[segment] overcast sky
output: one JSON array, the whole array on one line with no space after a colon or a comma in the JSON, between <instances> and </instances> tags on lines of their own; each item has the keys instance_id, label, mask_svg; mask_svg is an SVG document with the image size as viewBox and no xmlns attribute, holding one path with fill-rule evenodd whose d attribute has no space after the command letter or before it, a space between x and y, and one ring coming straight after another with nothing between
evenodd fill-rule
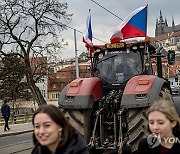
<instances>
[{"instance_id":1,"label":"overcast sky","mask_svg":"<svg viewBox=\"0 0 180 154\"><path fill-rule=\"evenodd\" d=\"M180 4L180 0L93 0L102 6L118 16L123 20L132 12L136 9L142 6L148 5L148 21L147 34L153 38L155 34L155 27L157 17L159 19L160 10L161 8L163 17L167 19L168 25L171 26L172 24L172 15L176 25L180 25L180 10L179 8ZM110 42L110 38L118 26L122 21L105 10L96 4L91 0L63 0L68 3L69 7L68 8L68 13L73 13L72 22L67 25L81 32L84 32L86 19L88 14L88 10L91 9L92 26L93 37L106 42ZM62 37L69 43L68 47L62 51L62 58L74 58L75 54L74 31L72 29L68 29L61 33ZM78 55L84 51L87 51L82 40L82 33L76 32L77 45ZM104 43L93 38L93 44L102 44Z\"/></svg>"}]
</instances>

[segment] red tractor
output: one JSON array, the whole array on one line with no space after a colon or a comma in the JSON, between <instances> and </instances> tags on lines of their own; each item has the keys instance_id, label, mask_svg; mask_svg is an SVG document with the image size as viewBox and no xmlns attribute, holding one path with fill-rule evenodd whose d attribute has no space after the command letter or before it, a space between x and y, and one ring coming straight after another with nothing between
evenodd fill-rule
<instances>
[{"instance_id":1,"label":"red tractor","mask_svg":"<svg viewBox=\"0 0 180 154\"><path fill-rule=\"evenodd\" d=\"M116 150L121 152L123 146L129 145L134 152L137 148L137 145L140 139L148 135L146 110L152 104L154 100L160 97L166 97L166 95L171 95L171 89L168 81L162 77L162 67L160 51L156 50L154 46L147 42L139 42L126 44L124 41L119 43L111 44L106 44L103 46L94 46L95 51L92 61L92 71L93 77L87 78L79 78L74 80L65 87L60 94L58 103L60 108L62 108L65 114L71 122L84 136L90 149L90 153L103 153L110 150ZM153 75L151 63L151 57L156 58L157 59L158 75ZM170 59L172 61L174 57L171 54Z\"/></svg>"}]
</instances>

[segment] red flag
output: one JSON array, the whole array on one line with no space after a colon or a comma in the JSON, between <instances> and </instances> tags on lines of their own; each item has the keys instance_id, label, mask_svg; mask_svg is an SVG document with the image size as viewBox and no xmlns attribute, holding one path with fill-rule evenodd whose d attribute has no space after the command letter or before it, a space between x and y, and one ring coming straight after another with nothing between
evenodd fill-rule
<instances>
[{"instance_id":1,"label":"red flag","mask_svg":"<svg viewBox=\"0 0 180 154\"><path fill-rule=\"evenodd\" d=\"M119 42L120 40L125 39L137 37L145 37L147 32L147 6L144 6L139 8L134 11L127 17L125 19L119 26L115 32L110 39L111 43Z\"/></svg>"},{"instance_id":2,"label":"red flag","mask_svg":"<svg viewBox=\"0 0 180 154\"><path fill-rule=\"evenodd\" d=\"M90 9L88 15L86 22L86 28L84 33L83 34L83 42L86 43L86 48L87 46L90 50L90 53L93 53L94 51L92 40L92 33L91 20Z\"/></svg>"}]
</instances>

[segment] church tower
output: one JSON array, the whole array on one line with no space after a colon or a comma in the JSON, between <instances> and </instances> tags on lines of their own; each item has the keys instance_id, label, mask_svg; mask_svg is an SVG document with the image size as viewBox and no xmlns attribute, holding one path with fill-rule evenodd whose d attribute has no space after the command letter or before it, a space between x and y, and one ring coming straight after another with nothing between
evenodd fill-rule
<instances>
[{"instance_id":1,"label":"church tower","mask_svg":"<svg viewBox=\"0 0 180 154\"><path fill-rule=\"evenodd\" d=\"M161 9L160 12L159 21L157 18L156 23L155 36L155 37L160 35L164 34L164 27L168 27L166 18L164 21L162 14Z\"/></svg>"},{"instance_id":2,"label":"church tower","mask_svg":"<svg viewBox=\"0 0 180 154\"><path fill-rule=\"evenodd\" d=\"M172 15L172 28L174 32L175 26L174 17Z\"/></svg>"}]
</instances>

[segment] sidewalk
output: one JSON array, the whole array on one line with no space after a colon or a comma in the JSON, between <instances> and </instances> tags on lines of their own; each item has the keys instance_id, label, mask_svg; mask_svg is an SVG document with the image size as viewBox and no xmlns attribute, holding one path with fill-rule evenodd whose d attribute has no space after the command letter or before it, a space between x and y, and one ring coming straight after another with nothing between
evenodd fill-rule
<instances>
[{"instance_id":1,"label":"sidewalk","mask_svg":"<svg viewBox=\"0 0 180 154\"><path fill-rule=\"evenodd\" d=\"M9 125L10 129L9 131L4 131L4 126L0 126L0 137L8 136L13 135L21 134L24 133L31 132L33 131L33 127L31 122L27 123L19 124L11 124Z\"/></svg>"}]
</instances>

